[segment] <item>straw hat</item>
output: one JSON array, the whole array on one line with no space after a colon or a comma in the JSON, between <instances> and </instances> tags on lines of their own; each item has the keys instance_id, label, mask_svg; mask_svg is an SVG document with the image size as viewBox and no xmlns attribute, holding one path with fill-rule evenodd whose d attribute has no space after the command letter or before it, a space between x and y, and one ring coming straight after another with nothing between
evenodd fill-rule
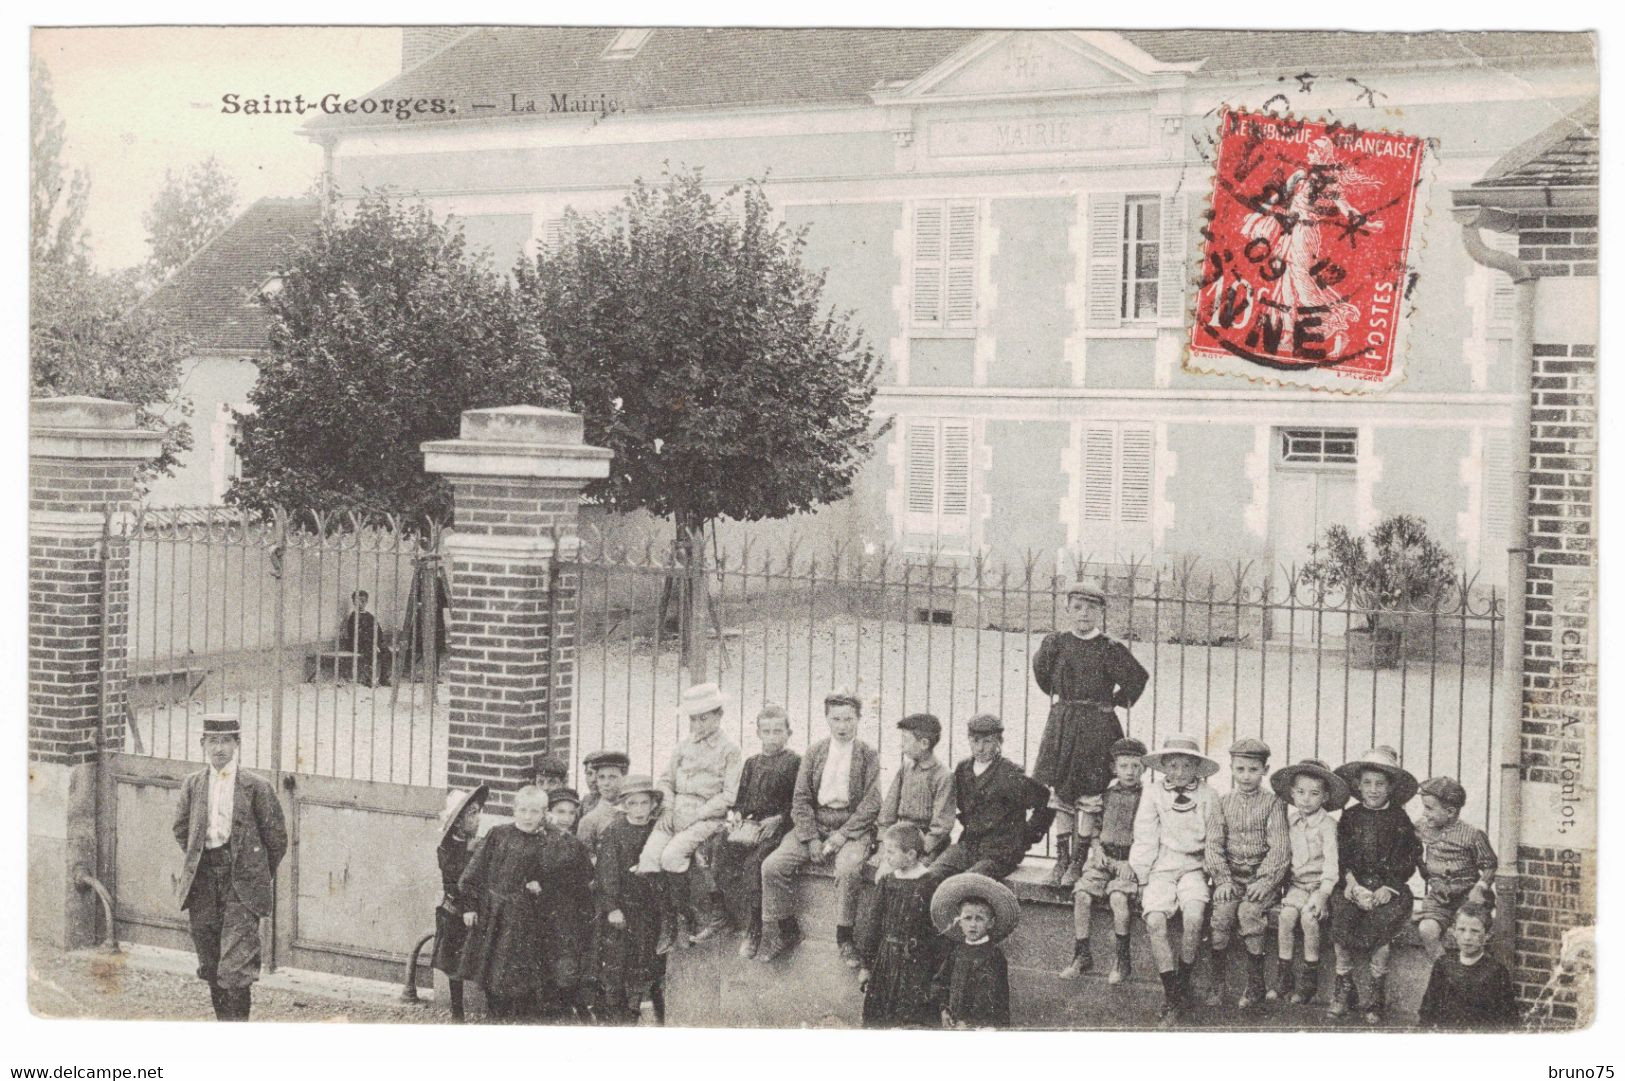
<instances>
[{"instance_id":1,"label":"straw hat","mask_svg":"<svg viewBox=\"0 0 1625 1081\"><path fill-rule=\"evenodd\" d=\"M1340 766L1336 772L1349 786L1353 793L1358 794L1360 775L1368 770L1376 770L1389 776L1391 787L1390 803L1395 806L1402 806L1410 801L1418 792L1418 783L1415 777L1400 765L1398 753L1394 748L1384 745L1369 750L1360 758Z\"/></svg>"},{"instance_id":2,"label":"straw hat","mask_svg":"<svg viewBox=\"0 0 1625 1081\"><path fill-rule=\"evenodd\" d=\"M938 886L931 899L931 919L940 932L946 933L956 924L962 902L968 899L982 900L991 907L993 914L989 937L992 942L1001 941L1015 929L1020 919L1020 906L1015 894L1004 884L990 877L972 872L966 872L950 876Z\"/></svg>"},{"instance_id":3,"label":"straw hat","mask_svg":"<svg viewBox=\"0 0 1625 1081\"><path fill-rule=\"evenodd\" d=\"M1306 759L1295 764L1284 767L1274 772L1270 778L1271 787L1282 801L1291 804L1291 791L1297 777L1304 775L1318 778L1324 786L1323 808L1328 811L1337 811L1347 803L1350 795L1349 786L1325 763L1317 759Z\"/></svg>"},{"instance_id":4,"label":"straw hat","mask_svg":"<svg viewBox=\"0 0 1625 1081\"><path fill-rule=\"evenodd\" d=\"M1181 732L1165 737L1158 751L1145 755L1143 761L1147 768L1166 772L1166 759L1172 755L1183 755L1197 759L1197 776L1204 778L1212 776L1219 772L1220 766L1217 761L1209 757L1203 752L1201 742L1193 736Z\"/></svg>"},{"instance_id":5,"label":"straw hat","mask_svg":"<svg viewBox=\"0 0 1625 1081\"><path fill-rule=\"evenodd\" d=\"M477 803L482 806L487 801L489 794L489 787L483 784L470 791L454 789L447 792L444 805L440 817L442 831L441 836L442 842L449 834L451 829L470 805Z\"/></svg>"},{"instance_id":6,"label":"straw hat","mask_svg":"<svg viewBox=\"0 0 1625 1081\"><path fill-rule=\"evenodd\" d=\"M224 713L202 715L202 736L228 736L241 740L241 723L237 715Z\"/></svg>"},{"instance_id":7,"label":"straw hat","mask_svg":"<svg viewBox=\"0 0 1625 1081\"><path fill-rule=\"evenodd\" d=\"M682 693L678 707L678 711L681 715L690 717L706 713L726 707L726 699L718 684L714 682L707 682L691 686Z\"/></svg>"}]
</instances>

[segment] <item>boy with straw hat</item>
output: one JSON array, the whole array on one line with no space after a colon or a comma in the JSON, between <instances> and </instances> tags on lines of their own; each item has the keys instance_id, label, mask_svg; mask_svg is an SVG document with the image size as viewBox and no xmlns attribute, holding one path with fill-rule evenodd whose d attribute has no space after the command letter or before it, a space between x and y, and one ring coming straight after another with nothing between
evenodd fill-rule
<instances>
[{"instance_id":1,"label":"boy with straw hat","mask_svg":"<svg viewBox=\"0 0 1625 1081\"><path fill-rule=\"evenodd\" d=\"M1192 999L1190 973L1197 957L1209 896L1204 867L1210 818L1217 813L1217 795L1203 780L1219 771L1219 763L1205 754L1197 737L1180 733L1166 737L1158 751L1144 757L1146 767L1162 774L1160 783L1146 785L1137 810L1129 864L1142 889L1141 904L1153 954L1165 991L1160 1017L1164 1025L1175 1024ZM1168 921L1178 911L1182 920L1182 940L1177 954L1169 940Z\"/></svg>"},{"instance_id":2,"label":"boy with straw hat","mask_svg":"<svg viewBox=\"0 0 1625 1081\"><path fill-rule=\"evenodd\" d=\"M1369 957L1370 989L1363 1012L1368 1023L1380 1023L1386 1008L1385 982L1390 943L1410 921L1414 899L1408 884L1423 854L1414 824L1402 808L1419 790L1415 777L1400 766L1397 750L1381 745L1335 771L1353 789L1359 801L1342 812L1338 826L1338 849L1345 887L1332 896L1332 932L1336 961L1336 973L1329 1017L1343 1018L1355 1003L1355 966L1358 955Z\"/></svg>"},{"instance_id":3,"label":"boy with straw hat","mask_svg":"<svg viewBox=\"0 0 1625 1081\"><path fill-rule=\"evenodd\" d=\"M1279 798L1288 803L1287 820L1291 860L1286 893L1282 899L1277 924L1277 986L1265 996L1269 1000L1284 998L1295 1005L1313 1002L1321 984L1321 928L1340 878L1336 823L1330 816L1344 807L1349 799L1349 787L1323 762L1311 758L1274 772L1270 783ZM1295 929L1302 924L1305 977L1298 986L1292 969Z\"/></svg>"},{"instance_id":4,"label":"boy with straw hat","mask_svg":"<svg viewBox=\"0 0 1625 1081\"><path fill-rule=\"evenodd\" d=\"M1015 894L1001 882L981 874L965 872L947 877L931 896L931 919L944 935L957 933L958 938L933 980L933 991L944 1027L960 1029L1010 1026L1008 963L999 945L1019 924L1020 906Z\"/></svg>"},{"instance_id":5,"label":"boy with straw hat","mask_svg":"<svg viewBox=\"0 0 1625 1081\"><path fill-rule=\"evenodd\" d=\"M459 890L459 881L471 858L477 839L480 817L489 794L489 786L481 785L471 791L455 789L448 791L441 816L442 835L436 851L444 895L435 912L435 934L431 966L449 978L451 1016L458 1022L464 1021L464 982L462 978L462 961L469 930L463 922L464 908Z\"/></svg>"}]
</instances>

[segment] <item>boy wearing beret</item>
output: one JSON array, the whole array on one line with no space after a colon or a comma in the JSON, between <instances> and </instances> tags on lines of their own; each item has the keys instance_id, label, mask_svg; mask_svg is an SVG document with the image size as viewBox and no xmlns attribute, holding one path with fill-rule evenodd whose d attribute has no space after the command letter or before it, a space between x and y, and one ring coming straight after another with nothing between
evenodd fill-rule
<instances>
[{"instance_id":1,"label":"boy wearing beret","mask_svg":"<svg viewBox=\"0 0 1625 1081\"><path fill-rule=\"evenodd\" d=\"M1074 887L1074 919L1075 945L1072 963L1058 975L1063 979L1075 979L1094 968L1089 943L1093 901L1107 898L1112 912L1116 948L1114 964L1107 982L1119 984L1130 974L1130 921L1132 900L1138 894L1138 885L1128 863L1133 837L1133 825L1142 793L1141 777L1146 746L1135 738L1118 739L1112 748L1115 778L1104 794L1101 828L1093 843L1082 873Z\"/></svg>"},{"instance_id":2,"label":"boy wearing beret","mask_svg":"<svg viewBox=\"0 0 1625 1081\"><path fill-rule=\"evenodd\" d=\"M1068 588L1065 605L1072 628L1046 635L1031 664L1039 689L1053 700L1033 771L1034 780L1051 789L1051 807L1057 810L1056 862L1049 884L1069 889L1079 879L1092 837L1099 831L1102 796L1113 776L1112 744L1124 735L1115 709L1132 707L1143 691L1150 676L1125 646L1104 635L1106 594L1098 584L1082 579Z\"/></svg>"},{"instance_id":3,"label":"boy wearing beret","mask_svg":"<svg viewBox=\"0 0 1625 1081\"><path fill-rule=\"evenodd\" d=\"M1485 832L1459 820L1460 812L1466 801L1466 790L1454 778L1443 776L1429 779L1419 787L1424 811L1416 830L1423 849L1421 872L1427 890L1418 914L1418 932L1431 960L1437 961L1445 951L1444 931L1453 925L1457 908L1468 901L1480 905L1493 912L1495 876L1499 862Z\"/></svg>"},{"instance_id":4,"label":"boy wearing beret","mask_svg":"<svg viewBox=\"0 0 1625 1081\"><path fill-rule=\"evenodd\" d=\"M1208 825L1204 866L1213 885L1211 919L1212 981L1206 1004L1216 1007L1224 996L1226 959L1233 932L1239 929L1248 960L1246 988L1237 1005L1245 1010L1265 998L1265 941L1268 930L1268 912L1278 895L1292 859L1284 804L1263 784L1271 749L1259 739L1243 738L1230 746L1232 788L1214 802Z\"/></svg>"}]
</instances>

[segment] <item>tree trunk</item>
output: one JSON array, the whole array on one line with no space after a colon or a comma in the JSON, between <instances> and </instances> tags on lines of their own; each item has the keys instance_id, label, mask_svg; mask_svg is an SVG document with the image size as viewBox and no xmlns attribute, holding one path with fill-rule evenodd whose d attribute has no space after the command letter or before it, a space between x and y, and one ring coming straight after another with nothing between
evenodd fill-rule
<instances>
[{"instance_id":1,"label":"tree trunk","mask_svg":"<svg viewBox=\"0 0 1625 1081\"><path fill-rule=\"evenodd\" d=\"M684 687L706 680L708 676L707 640L701 621L708 608L707 600L708 590L705 569L704 523L686 514L679 514L676 521L675 560L677 570L673 577L675 588L679 643L679 678Z\"/></svg>"}]
</instances>

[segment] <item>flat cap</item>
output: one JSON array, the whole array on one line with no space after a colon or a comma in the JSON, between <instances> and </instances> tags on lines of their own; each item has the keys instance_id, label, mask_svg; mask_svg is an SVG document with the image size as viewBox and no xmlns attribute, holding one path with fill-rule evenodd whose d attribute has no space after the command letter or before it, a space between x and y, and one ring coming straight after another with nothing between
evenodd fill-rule
<instances>
[{"instance_id":1,"label":"flat cap","mask_svg":"<svg viewBox=\"0 0 1625 1081\"><path fill-rule=\"evenodd\" d=\"M1420 785L1419 792L1425 796L1431 796L1441 803L1459 812L1466 803L1466 792L1463 786L1453 778L1448 776L1439 776L1429 779Z\"/></svg>"},{"instance_id":2,"label":"flat cap","mask_svg":"<svg viewBox=\"0 0 1625 1081\"><path fill-rule=\"evenodd\" d=\"M1259 739L1249 737L1235 741L1230 747L1228 753L1233 757L1241 757L1254 758L1267 762L1272 753L1270 747Z\"/></svg>"},{"instance_id":3,"label":"flat cap","mask_svg":"<svg viewBox=\"0 0 1625 1081\"><path fill-rule=\"evenodd\" d=\"M935 740L940 740L942 732L940 720L933 715L926 713L917 713L905 717L896 725L899 729L907 731Z\"/></svg>"},{"instance_id":4,"label":"flat cap","mask_svg":"<svg viewBox=\"0 0 1625 1081\"><path fill-rule=\"evenodd\" d=\"M608 766L627 770L630 766L630 756L624 752L613 750L601 750L590 753L583 758L583 767L590 770Z\"/></svg>"},{"instance_id":5,"label":"flat cap","mask_svg":"<svg viewBox=\"0 0 1625 1081\"><path fill-rule=\"evenodd\" d=\"M1080 578L1071 583L1067 588L1065 596L1069 600L1075 595L1103 606L1107 603L1104 589L1102 585L1097 579L1087 578Z\"/></svg>"},{"instance_id":6,"label":"flat cap","mask_svg":"<svg viewBox=\"0 0 1625 1081\"><path fill-rule=\"evenodd\" d=\"M1002 735L1004 728L1002 721L999 717L989 713L984 713L974 716L968 723L968 731L971 737L993 735Z\"/></svg>"},{"instance_id":7,"label":"flat cap","mask_svg":"<svg viewBox=\"0 0 1625 1081\"><path fill-rule=\"evenodd\" d=\"M549 793L548 806L551 807L562 802L570 802L579 806L582 801L580 796L574 789L567 787L561 787L553 790Z\"/></svg>"},{"instance_id":8,"label":"flat cap","mask_svg":"<svg viewBox=\"0 0 1625 1081\"><path fill-rule=\"evenodd\" d=\"M1143 758L1149 751L1142 741L1131 737L1124 737L1114 742L1110 749L1110 753L1113 758L1125 755Z\"/></svg>"},{"instance_id":9,"label":"flat cap","mask_svg":"<svg viewBox=\"0 0 1625 1081\"><path fill-rule=\"evenodd\" d=\"M570 767L567 761L561 756L555 753L546 753L535 758L533 764L533 772L545 776L552 776L562 778L569 777Z\"/></svg>"}]
</instances>

